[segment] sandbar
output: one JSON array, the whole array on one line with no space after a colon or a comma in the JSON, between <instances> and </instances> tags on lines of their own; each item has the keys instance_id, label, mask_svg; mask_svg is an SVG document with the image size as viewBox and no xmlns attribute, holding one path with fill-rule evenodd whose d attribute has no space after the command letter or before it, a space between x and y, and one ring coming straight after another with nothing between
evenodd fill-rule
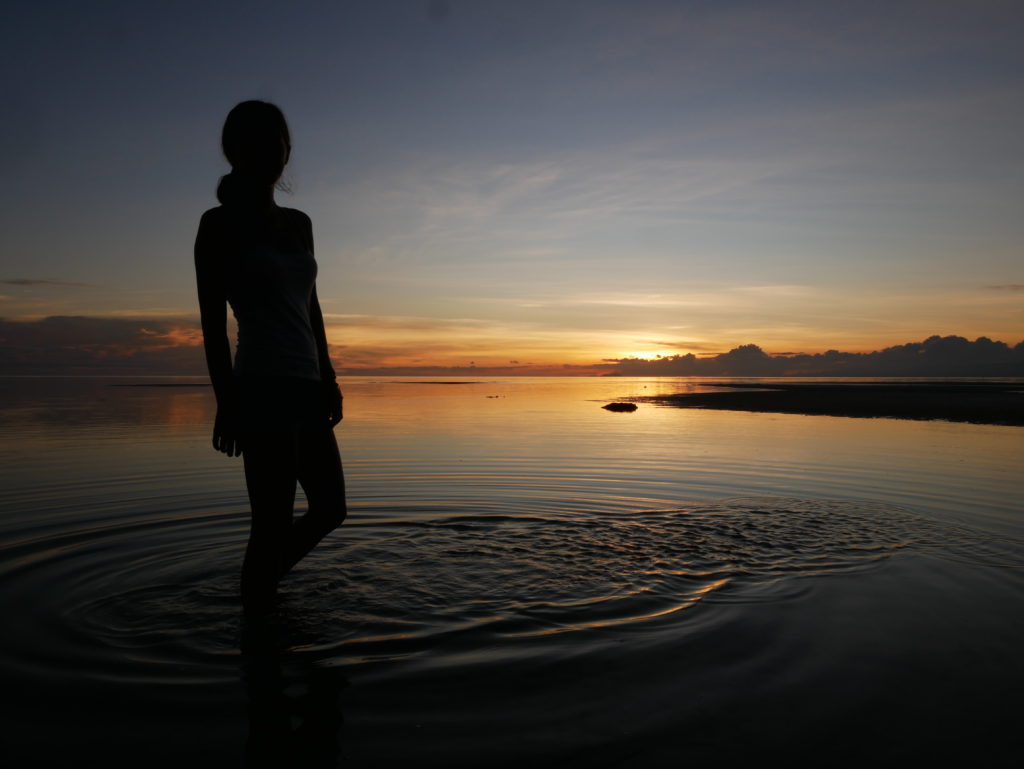
<instances>
[{"instance_id":1,"label":"sandbar","mask_svg":"<svg viewBox=\"0 0 1024 769\"><path fill-rule=\"evenodd\" d=\"M686 393L638 398L634 400L684 408L690 408L866 418L889 418L919 420L938 420L998 425L1024 426L1024 383L794 383L744 384L714 382L704 386L724 388L717 392Z\"/></svg>"}]
</instances>

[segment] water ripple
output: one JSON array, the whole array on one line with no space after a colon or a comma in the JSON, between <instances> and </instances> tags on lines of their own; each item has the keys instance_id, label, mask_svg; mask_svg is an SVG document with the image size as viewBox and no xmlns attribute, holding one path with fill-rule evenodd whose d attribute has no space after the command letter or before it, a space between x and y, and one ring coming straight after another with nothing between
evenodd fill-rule
<instances>
[{"instance_id":1,"label":"water ripple","mask_svg":"<svg viewBox=\"0 0 1024 769\"><path fill-rule=\"evenodd\" d=\"M800 594L807 582L797 578L871 568L902 551L915 551L988 566L1020 568L1022 543L928 520L892 505L865 502L745 497L645 513L571 514L465 514L461 508L410 511L387 522L358 515L300 566L282 587L281 610L289 616L292 649L349 664L430 656L436 659L473 649L504 656L523 653L532 644L574 633L651 633L680 624L702 603L777 601ZM187 669L200 679L225 675L223 662L236 656L241 629L237 607L237 568L244 545L246 516L241 508L205 513L197 504L174 513L64 528L52 522L3 545L5 604L17 604L18 596L33 595L34 610L4 642L5 665L46 669L55 658L85 660L92 675L181 681ZM33 639L48 638L48 649L34 648Z\"/></svg>"}]
</instances>

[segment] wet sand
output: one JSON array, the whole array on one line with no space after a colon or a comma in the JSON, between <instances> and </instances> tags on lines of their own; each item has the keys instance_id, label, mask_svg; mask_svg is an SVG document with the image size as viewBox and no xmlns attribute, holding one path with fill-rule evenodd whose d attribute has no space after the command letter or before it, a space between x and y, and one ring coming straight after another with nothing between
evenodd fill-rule
<instances>
[{"instance_id":1,"label":"wet sand","mask_svg":"<svg viewBox=\"0 0 1024 769\"><path fill-rule=\"evenodd\" d=\"M1024 391L1018 383L945 383L825 384L821 383L793 384L758 384L709 383L705 386L727 388L720 392L654 396L636 399L659 404L689 408L870 418L886 418L964 422L999 425L1024 425Z\"/></svg>"}]
</instances>

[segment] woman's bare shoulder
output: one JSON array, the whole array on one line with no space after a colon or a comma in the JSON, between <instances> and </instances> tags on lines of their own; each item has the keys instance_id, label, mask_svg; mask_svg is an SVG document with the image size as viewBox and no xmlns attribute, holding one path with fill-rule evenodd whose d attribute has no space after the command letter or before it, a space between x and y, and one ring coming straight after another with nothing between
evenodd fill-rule
<instances>
[{"instance_id":1,"label":"woman's bare shoulder","mask_svg":"<svg viewBox=\"0 0 1024 769\"><path fill-rule=\"evenodd\" d=\"M291 208L281 208L281 212L285 215L286 219L289 223L289 229L296 233L306 248L312 253L313 249L312 223L310 218L307 214L300 210Z\"/></svg>"},{"instance_id":2,"label":"woman's bare shoulder","mask_svg":"<svg viewBox=\"0 0 1024 769\"><path fill-rule=\"evenodd\" d=\"M308 227L312 225L310 217L304 212L298 209L281 207L280 210L285 216L297 226Z\"/></svg>"},{"instance_id":3,"label":"woman's bare shoulder","mask_svg":"<svg viewBox=\"0 0 1024 769\"><path fill-rule=\"evenodd\" d=\"M205 211L201 216L195 242L195 256L197 264L201 262L206 263L219 258L219 253L226 243L227 223L226 211L219 206Z\"/></svg>"},{"instance_id":4,"label":"woman's bare shoulder","mask_svg":"<svg viewBox=\"0 0 1024 769\"><path fill-rule=\"evenodd\" d=\"M207 229L212 229L219 230L224 228L227 220L226 211L223 206L217 206L206 211L201 215L199 224L200 230Z\"/></svg>"}]
</instances>

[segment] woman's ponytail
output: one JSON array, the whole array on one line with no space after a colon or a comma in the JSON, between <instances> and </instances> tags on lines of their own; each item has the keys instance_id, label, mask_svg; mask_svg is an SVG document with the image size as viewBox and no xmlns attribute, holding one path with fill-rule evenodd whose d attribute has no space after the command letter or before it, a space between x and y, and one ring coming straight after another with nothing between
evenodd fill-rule
<instances>
[{"instance_id":1,"label":"woman's ponytail","mask_svg":"<svg viewBox=\"0 0 1024 769\"><path fill-rule=\"evenodd\" d=\"M221 177L217 186L216 193L217 200L223 205L229 205L238 200L238 182L236 174L233 171Z\"/></svg>"}]
</instances>

